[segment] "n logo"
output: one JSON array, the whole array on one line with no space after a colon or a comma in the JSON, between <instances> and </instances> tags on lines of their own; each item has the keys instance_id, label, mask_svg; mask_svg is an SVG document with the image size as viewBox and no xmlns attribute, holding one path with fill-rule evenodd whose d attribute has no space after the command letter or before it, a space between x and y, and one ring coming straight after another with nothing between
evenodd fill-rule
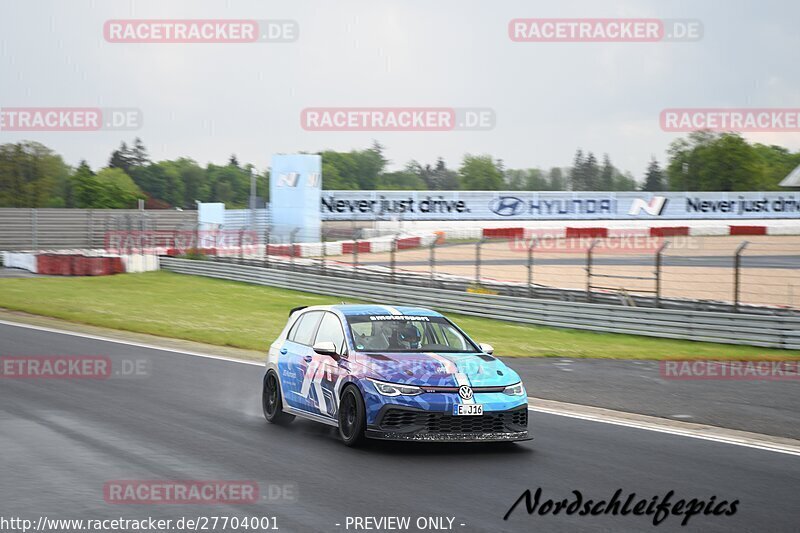
<instances>
[{"instance_id":1,"label":"n logo","mask_svg":"<svg viewBox=\"0 0 800 533\"><path fill-rule=\"evenodd\" d=\"M667 204L667 198L663 196L653 196L648 203L644 199L638 198L634 199L628 212L628 215L635 216L640 215L642 211L651 216L660 216L663 212Z\"/></svg>"},{"instance_id":2,"label":"n logo","mask_svg":"<svg viewBox=\"0 0 800 533\"><path fill-rule=\"evenodd\" d=\"M281 174L278 180L277 187L296 187L300 178L300 174L296 172L289 172L291 173Z\"/></svg>"}]
</instances>

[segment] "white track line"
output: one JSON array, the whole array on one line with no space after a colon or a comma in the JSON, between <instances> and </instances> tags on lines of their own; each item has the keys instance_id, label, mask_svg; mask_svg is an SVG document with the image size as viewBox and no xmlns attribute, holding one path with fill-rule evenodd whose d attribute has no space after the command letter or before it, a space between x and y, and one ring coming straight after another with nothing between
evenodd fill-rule
<instances>
[{"instance_id":1,"label":"white track line","mask_svg":"<svg viewBox=\"0 0 800 533\"><path fill-rule=\"evenodd\" d=\"M5 325L54 333L85 338L102 341L156 350L183 354L206 358L258 366L264 366L264 362L251 361L209 354L180 349L165 347L144 343L122 340L90 334L57 329L41 326L0 320L0 324Z\"/></svg>"},{"instance_id":2,"label":"white track line","mask_svg":"<svg viewBox=\"0 0 800 533\"><path fill-rule=\"evenodd\" d=\"M791 455L800 456L800 447L787 446L766 441L755 441L741 437L720 435L702 428L694 429L685 429L655 422L629 420L618 417L586 413L579 413L569 410L563 410L547 407L529 405L528 410L537 412L620 426L698 439ZM173 348L164 347L145 343L115 339L101 336L22 323L0 320L0 324L10 326L107 342L181 354L236 363L263 367L263 363ZM528 397L529 401L537 399Z\"/></svg>"},{"instance_id":3,"label":"white track line","mask_svg":"<svg viewBox=\"0 0 800 533\"><path fill-rule=\"evenodd\" d=\"M741 437L734 435L719 435L719 430L724 432L725 428L717 428L709 430L702 426L695 428L687 428L675 427L669 424L655 421L644 421L630 420L619 417L588 413L577 413L573 411L546 407L529 405L528 410L532 411L596 422L692 438L786 454L800 456L800 446L785 445L757 439L754 434L754 438ZM535 397L528 400L535 400ZM621 413L626 415L630 413Z\"/></svg>"}]
</instances>

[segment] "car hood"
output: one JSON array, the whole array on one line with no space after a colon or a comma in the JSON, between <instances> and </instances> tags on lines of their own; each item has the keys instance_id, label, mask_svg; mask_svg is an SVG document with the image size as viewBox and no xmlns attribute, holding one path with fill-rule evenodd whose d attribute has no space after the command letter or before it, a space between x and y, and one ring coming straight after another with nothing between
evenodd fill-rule
<instances>
[{"instance_id":1,"label":"car hood","mask_svg":"<svg viewBox=\"0 0 800 533\"><path fill-rule=\"evenodd\" d=\"M461 374L466 376L471 386L475 387L488 386L507 386L521 381L518 374L505 365L502 361L490 355L468 353L464 354L444 353L400 353L383 352L379 353L359 353L359 362L365 369L366 376L390 382L422 386L459 386L456 375Z\"/></svg>"}]
</instances>

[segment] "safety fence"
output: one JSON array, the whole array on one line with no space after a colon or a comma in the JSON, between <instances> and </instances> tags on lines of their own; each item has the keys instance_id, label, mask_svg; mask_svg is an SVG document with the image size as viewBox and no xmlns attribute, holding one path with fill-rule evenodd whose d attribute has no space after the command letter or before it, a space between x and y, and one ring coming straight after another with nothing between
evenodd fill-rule
<instances>
[{"instance_id":1,"label":"safety fence","mask_svg":"<svg viewBox=\"0 0 800 533\"><path fill-rule=\"evenodd\" d=\"M467 283L472 291L586 302L615 303L629 306L787 314L800 313L800 235L703 236L677 235L664 232L659 235L630 233L611 236L597 236L587 227L556 238L528 232L514 235L487 230L471 238L455 238L448 232L378 237L363 240L354 235L350 240L317 242L235 246L236 242L246 242L234 235L234 247L224 250L206 250L216 255L267 265L278 255L298 270L322 273L331 265L349 267L348 276L381 280L387 278L410 284L424 284L432 288L444 288L455 282Z\"/></svg>"},{"instance_id":2,"label":"safety fence","mask_svg":"<svg viewBox=\"0 0 800 533\"><path fill-rule=\"evenodd\" d=\"M389 304L426 306L445 311L521 323L596 331L788 349L800 349L800 317L634 307L581 302L572 302L461 291L443 288L425 287L340 276L315 274L285 269L217 261L162 258L160 268L178 273L203 276Z\"/></svg>"},{"instance_id":3,"label":"safety fence","mask_svg":"<svg viewBox=\"0 0 800 533\"><path fill-rule=\"evenodd\" d=\"M0 208L0 250L53 250L73 248L95 249L104 247L109 232L120 231L134 231L179 230L196 227L197 211L116 209Z\"/></svg>"}]
</instances>

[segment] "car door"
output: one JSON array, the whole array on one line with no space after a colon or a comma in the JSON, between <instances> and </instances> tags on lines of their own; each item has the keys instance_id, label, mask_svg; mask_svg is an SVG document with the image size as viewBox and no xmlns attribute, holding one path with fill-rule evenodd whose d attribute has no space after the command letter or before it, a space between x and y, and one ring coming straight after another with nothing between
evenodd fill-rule
<instances>
[{"instance_id":1,"label":"car door","mask_svg":"<svg viewBox=\"0 0 800 533\"><path fill-rule=\"evenodd\" d=\"M331 312L325 312L320 322L313 345L323 342L332 342L337 349L337 356L313 353L307 367L306 376L311 378L303 383L303 393L307 396L310 407L315 414L336 419L338 412L338 385L346 371L341 359L346 353L346 341L342 324L338 316Z\"/></svg>"},{"instance_id":2,"label":"car door","mask_svg":"<svg viewBox=\"0 0 800 533\"><path fill-rule=\"evenodd\" d=\"M308 384L312 376L308 375L309 365L313 360L314 351L312 347L318 326L323 315L323 311L310 311L301 315L292 327L280 351L278 363L283 399L289 407L313 412L307 394Z\"/></svg>"}]
</instances>

